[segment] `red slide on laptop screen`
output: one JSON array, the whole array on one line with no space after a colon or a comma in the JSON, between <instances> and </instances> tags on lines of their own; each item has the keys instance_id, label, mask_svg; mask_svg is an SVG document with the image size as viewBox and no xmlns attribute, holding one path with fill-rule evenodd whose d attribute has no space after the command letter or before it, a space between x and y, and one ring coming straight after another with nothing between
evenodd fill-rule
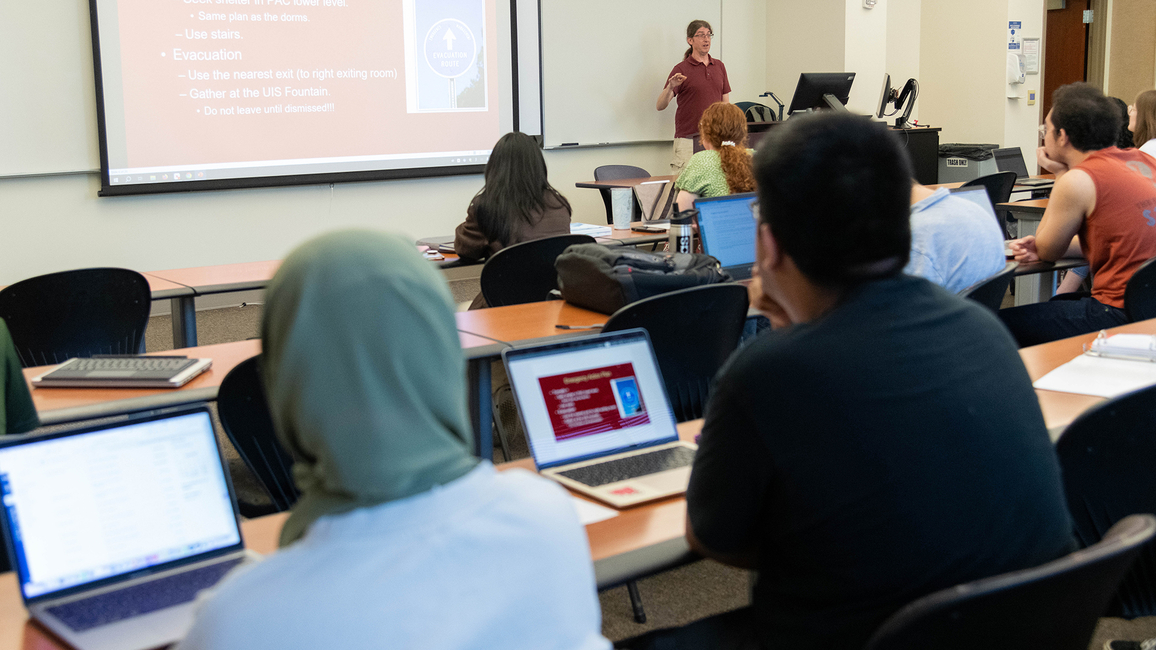
<instances>
[{"instance_id":1,"label":"red slide on laptop screen","mask_svg":"<svg viewBox=\"0 0 1156 650\"><path fill-rule=\"evenodd\" d=\"M556 439L560 441L649 423L649 418L640 394L632 363L621 364L540 378L539 381Z\"/></svg>"}]
</instances>

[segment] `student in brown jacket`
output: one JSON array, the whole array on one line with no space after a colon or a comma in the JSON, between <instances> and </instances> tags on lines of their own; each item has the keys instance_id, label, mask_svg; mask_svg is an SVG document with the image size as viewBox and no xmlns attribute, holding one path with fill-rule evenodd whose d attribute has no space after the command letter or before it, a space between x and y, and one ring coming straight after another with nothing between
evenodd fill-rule
<instances>
[{"instance_id":1,"label":"student in brown jacket","mask_svg":"<svg viewBox=\"0 0 1156 650\"><path fill-rule=\"evenodd\" d=\"M485 185L473 198L468 208L465 222L458 226L455 233L455 251L463 260L477 260L487 258L505 247L521 242L570 233L571 209L569 202L547 181L547 168L540 149L532 137L520 132L511 132L502 137L494 147L484 172Z\"/></svg>"}]
</instances>

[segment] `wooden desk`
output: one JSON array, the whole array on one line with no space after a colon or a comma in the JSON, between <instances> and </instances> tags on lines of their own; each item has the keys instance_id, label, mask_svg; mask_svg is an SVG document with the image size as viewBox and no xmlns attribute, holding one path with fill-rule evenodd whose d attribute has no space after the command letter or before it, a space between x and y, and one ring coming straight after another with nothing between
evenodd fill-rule
<instances>
[{"instance_id":1,"label":"wooden desk","mask_svg":"<svg viewBox=\"0 0 1156 650\"><path fill-rule=\"evenodd\" d=\"M1035 234L1040 220L1047 207L1049 199L1044 198L1025 201L996 204L995 209L1009 211L1016 222L1015 237L1020 238ZM1042 275L1015 278L1015 306L1047 301L1055 294L1057 283L1056 274Z\"/></svg>"},{"instance_id":2,"label":"wooden desk","mask_svg":"<svg viewBox=\"0 0 1156 650\"><path fill-rule=\"evenodd\" d=\"M603 589L665 570L696 559L685 542L685 500L681 497L672 497L620 511L618 516L586 527L598 589ZM0 573L0 650L63 650L69 648L29 620L21 600L15 572ZM247 547L259 553L268 554L275 551L281 527L288 514L281 513L242 522L242 533ZM702 420L679 424L679 434L682 439L692 441L701 429ZM518 467L534 471L530 458L500 465L501 470Z\"/></svg>"},{"instance_id":3,"label":"wooden desk","mask_svg":"<svg viewBox=\"0 0 1156 650\"><path fill-rule=\"evenodd\" d=\"M1083 351L1083 345L1091 343L1099 332L1086 334L1026 348L1020 350L1021 358L1033 382L1049 372L1079 356ZM1046 423L1055 441L1060 431L1086 409L1105 400L1099 397L1043 390L1036 390ZM1110 334L1127 333L1156 334L1156 318L1105 330Z\"/></svg>"},{"instance_id":4,"label":"wooden desk","mask_svg":"<svg viewBox=\"0 0 1156 650\"><path fill-rule=\"evenodd\" d=\"M1045 191L1050 192L1054 184L1055 174L1047 174L1030 176L1029 178L1034 179L1054 181L1054 183L1038 185L1021 185L1019 184L1013 185L1012 193L1025 192ZM925 186L931 189L937 189L941 188L954 189L961 187L968 181L958 181L960 182L940 183Z\"/></svg>"},{"instance_id":5,"label":"wooden desk","mask_svg":"<svg viewBox=\"0 0 1156 650\"><path fill-rule=\"evenodd\" d=\"M668 181L672 182L677 179L678 175L665 175L663 176L658 176L624 179L611 179L599 181L591 181L577 182L574 186L578 188L593 189L632 188L643 183L661 181Z\"/></svg>"}]
</instances>

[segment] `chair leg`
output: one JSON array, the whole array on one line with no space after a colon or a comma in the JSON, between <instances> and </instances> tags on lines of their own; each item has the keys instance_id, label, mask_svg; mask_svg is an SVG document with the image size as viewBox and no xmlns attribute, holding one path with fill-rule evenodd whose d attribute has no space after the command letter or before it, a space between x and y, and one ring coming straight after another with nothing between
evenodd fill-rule
<instances>
[{"instance_id":1,"label":"chair leg","mask_svg":"<svg viewBox=\"0 0 1156 650\"><path fill-rule=\"evenodd\" d=\"M637 585L636 581L628 581L626 584L631 603L631 605L635 622L639 624L645 624L647 620Z\"/></svg>"},{"instance_id":2,"label":"chair leg","mask_svg":"<svg viewBox=\"0 0 1156 650\"><path fill-rule=\"evenodd\" d=\"M493 427L496 432L500 449L503 455L503 461L507 462L512 460L507 441L507 436L500 416L498 404L494 404L493 409Z\"/></svg>"}]
</instances>

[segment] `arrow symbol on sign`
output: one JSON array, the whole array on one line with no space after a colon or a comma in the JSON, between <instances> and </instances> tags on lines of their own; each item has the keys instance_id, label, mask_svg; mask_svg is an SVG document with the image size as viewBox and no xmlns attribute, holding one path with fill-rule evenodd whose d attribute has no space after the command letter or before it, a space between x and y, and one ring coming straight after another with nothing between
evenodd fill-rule
<instances>
[{"instance_id":1,"label":"arrow symbol on sign","mask_svg":"<svg viewBox=\"0 0 1156 650\"><path fill-rule=\"evenodd\" d=\"M453 34L452 29L448 28L443 38L446 42L447 46L446 50L452 50L453 46L453 42L457 37Z\"/></svg>"}]
</instances>

